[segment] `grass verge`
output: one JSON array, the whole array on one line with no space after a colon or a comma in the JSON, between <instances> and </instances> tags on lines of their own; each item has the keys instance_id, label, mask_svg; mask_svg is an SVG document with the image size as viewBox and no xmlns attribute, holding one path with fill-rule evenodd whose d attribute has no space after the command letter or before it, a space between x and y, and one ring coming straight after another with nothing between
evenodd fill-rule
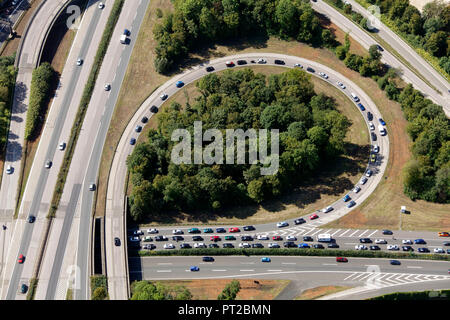
<instances>
[{"instance_id":1,"label":"grass verge","mask_svg":"<svg viewBox=\"0 0 450 320\"><path fill-rule=\"evenodd\" d=\"M449 300L450 296L450 290L433 290L429 291L413 292L399 292L388 294L383 295L367 299L368 300L426 300Z\"/></svg>"},{"instance_id":2,"label":"grass verge","mask_svg":"<svg viewBox=\"0 0 450 320\"><path fill-rule=\"evenodd\" d=\"M49 211L49 217L54 217L59 205L60 200L72 158L78 138L84 119L95 85L102 63L118 19L122 10L124 4L124 0L115 0L111 13L109 17L97 51L91 71L83 93L76 117L72 128L70 137L67 144L67 148L57 180L54 192Z\"/></svg>"},{"instance_id":3,"label":"grass verge","mask_svg":"<svg viewBox=\"0 0 450 320\"><path fill-rule=\"evenodd\" d=\"M407 253L403 252L394 253L381 251L376 252L372 251L340 250L318 249L305 249L299 248L281 249L270 249L266 248L262 249L254 248L250 250L242 249L220 249L209 248L205 249L181 249L158 251L138 251L138 256L202 256L206 255L221 256L226 256L230 255L239 256L239 255L252 256L258 255L259 256L265 255L276 256L325 256L338 257L375 258L409 259L435 260L446 261L450 261L450 256L443 254L418 254L411 252Z\"/></svg>"},{"instance_id":4,"label":"grass verge","mask_svg":"<svg viewBox=\"0 0 450 320\"><path fill-rule=\"evenodd\" d=\"M38 279L34 278L33 277L30 281L30 283L28 293L26 299L29 300L34 300L34 295L35 297L36 290L38 283Z\"/></svg>"},{"instance_id":5,"label":"grass verge","mask_svg":"<svg viewBox=\"0 0 450 320\"><path fill-rule=\"evenodd\" d=\"M312 300L316 299L335 293L346 290L351 288L353 287L343 286L320 286L318 287L312 288L304 290L299 296L294 299L295 300Z\"/></svg>"}]
</instances>

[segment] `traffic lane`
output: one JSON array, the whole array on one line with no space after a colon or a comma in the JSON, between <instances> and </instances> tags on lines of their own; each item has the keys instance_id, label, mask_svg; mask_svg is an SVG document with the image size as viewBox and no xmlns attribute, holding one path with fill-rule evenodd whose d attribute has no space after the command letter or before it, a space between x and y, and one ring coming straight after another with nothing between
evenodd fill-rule
<instances>
[{"instance_id":1,"label":"traffic lane","mask_svg":"<svg viewBox=\"0 0 450 320\"><path fill-rule=\"evenodd\" d=\"M390 259L362 258L355 258L349 257L347 263L342 263L336 262L336 257L314 257L270 256L271 262L261 262L262 256L252 256L248 257L240 256L214 256L215 262L203 262L201 256L195 257L190 256L188 257L170 256L172 257L144 257L140 258L130 257L129 261L130 273L142 272L143 278L148 278L152 279L163 273L170 273L175 276L180 275L186 277L194 277L208 275L224 275L221 273L232 274L241 274L249 272L295 272L299 271L344 272L370 272L374 266L378 266L380 271L384 273L428 274L437 275L448 275L449 262L425 260L418 260L398 259L402 265L390 265ZM190 272L190 266L199 266L200 272Z\"/></svg>"}]
</instances>

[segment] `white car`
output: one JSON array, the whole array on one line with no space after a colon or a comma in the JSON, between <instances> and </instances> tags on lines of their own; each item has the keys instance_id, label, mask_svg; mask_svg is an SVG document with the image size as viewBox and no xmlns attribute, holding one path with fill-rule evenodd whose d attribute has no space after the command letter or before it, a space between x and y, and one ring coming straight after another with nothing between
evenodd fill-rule
<instances>
[{"instance_id":1,"label":"white car","mask_svg":"<svg viewBox=\"0 0 450 320\"><path fill-rule=\"evenodd\" d=\"M250 248L250 244L248 243L239 243L239 248Z\"/></svg>"},{"instance_id":2,"label":"white car","mask_svg":"<svg viewBox=\"0 0 450 320\"><path fill-rule=\"evenodd\" d=\"M362 190L361 189L359 186L355 186L355 189L354 187L353 192L357 193Z\"/></svg>"},{"instance_id":3,"label":"white car","mask_svg":"<svg viewBox=\"0 0 450 320\"><path fill-rule=\"evenodd\" d=\"M137 236L133 236L135 237L129 237L129 241L132 242L139 242L140 240L141 239Z\"/></svg>"},{"instance_id":4,"label":"white car","mask_svg":"<svg viewBox=\"0 0 450 320\"><path fill-rule=\"evenodd\" d=\"M7 174L12 174L13 172L13 168L9 165L8 164L6 171Z\"/></svg>"},{"instance_id":5,"label":"white car","mask_svg":"<svg viewBox=\"0 0 450 320\"><path fill-rule=\"evenodd\" d=\"M266 64L267 62L265 59L261 58L260 57L257 61L257 63L262 64Z\"/></svg>"},{"instance_id":6,"label":"white car","mask_svg":"<svg viewBox=\"0 0 450 320\"><path fill-rule=\"evenodd\" d=\"M103 9L105 6L106 5L102 2L101 1L98 5L99 10L100 9Z\"/></svg>"},{"instance_id":7,"label":"white car","mask_svg":"<svg viewBox=\"0 0 450 320\"><path fill-rule=\"evenodd\" d=\"M286 237L286 240L289 241L295 241L298 239L294 236L290 235Z\"/></svg>"},{"instance_id":8,"label":"white car","mask_svg":"<svg viewBox=\"0 0 450 320\"><path fill-rule=\"evenodd\" d=\"M368 247L364 245L356 245L355 248L355 250L368 250Z\"/></svg>"},{"instance_id":9,"label":"white car","mask_svg":"<svg viewBox=\"0 0 450 320\"><path fill-rule=\"evenodd\" d=\"M373 145L373 152L375 153L379 153L380 149L378 145Z\"/></svg>"},{"instance_id":10,"label":"white car","mask_svg":"<svg viewBox=\"0 0 450 320\"><path fill-rule=\"evenodd\" d=\"M294 67L304 68L303 67L301 64L297 63L293 65L295 66Z\"/></svg>"},{"instance_id":11,"label":"white car","mask_svg":"<svg viewBox=\"0 0 450 320\"><path fill-rule=\"evenodd\" d=\"M105 83L104 90L106 91L110 91L111 87L111 85L107 83L106 85Z\"/></svg>"},{"instance_id":12,"label":"white car","mask_svg":"<svg viewBox=\"0 0 450 320\"><path fill-rule=\"evenodd\" d=\"M60 151L64 151L66 147L66 143L65 142L61 142L59 145L59 149Z\"/></svg>"},{"instance_id":13,"label":"white car","mask_svg":"<svg viewBox=\"0 0 450 320\"><path fill-rule=\"evenodd\" d=\"M339 86L340 87L343 89L347 88L346 87L342 82L338 81L337 83Z\"/></svg>"},{"instance_id":14,"label":"white car","mask_svg":"<svg viewBox=\"0 0 450 320\"><path fill-rule=\"evenodd\" d=\"M360 184L364 185L368 180L366 177L363 177L362 179L361 177Z\"/></svg>"},{"instance_id":15,"label":"white car","mask_svg":"<svg viewBox=\"0 0 450 320\"><path fill-rule=\"evenodd\" d=\"M320 72L319 75L325 79L328 79L328 75L326 73L322 72Z\"/></svg>"},{"instance_id":16,"label":"white car","mask_svg":"<svg viewBox=\"0 0 450 320\"><path fill-rule=\"evenodd\" d=\"M396 245L388 245L387 248L389 250L399 250L399 247Z\"/></svg>"},{"instance_id":17,"label":"white car","mask_svg":"<svg viewBox=\"0 0 450 320\"><path fill-rule=\"evenodd\" d=\"M279 228L289 226L289 224L285 221L277 223L277 227Z\"/></svg>"},{"instance_id":18,"label":"white car","mask_svg":"<svg viewBox=\"0 0 450 320\"><path fill-rule=\"evenodd\" d=\"M321 210L323 213L327 213L333 210L333 207L329 206Z\"/></svg>"},{"instance_id":19,"label":"white car","mask_svg":"<svg viewBox=\"0 0 450 320\"><path fill-rule=\"evenodd\" d=\"M206 244L204 243L195 243L194 246L194 248L206 248Z\"/></svg>"},{"instance_id":20,"label":"white car","mask_svg":"<svg viewBox=\"0 0 450 320\"><path fill-rule=\"evenodd\" d=\"M258 235L257 238L259 240L269 240L269 237L266 235Z\"/></svg>"},{"instance_id":21,"label":"white car","mask_svg":"<svg viewBox=\"0 0 450 320\"><path fill-rule=\"evenodd\" d=\"M165 245L164 243L164 249L173 249L176 247L174 245L170 243L166 243Z\"/></svg>"},{"instance_id":22,"label":"white car","mask_svg":"<svg viewBox=\"0 0 450 320\"><path fill-rule=\"evenodd\" d=\"M160 99L164 101L165 100L168 98L168 94L164 93L160 96Z\"/></svg>"},{"instance_id":23,"label":"white car","mask_svg":"<svg viewBox=\"0 0 450 320\"><path fill-rule=\"evenodd\" d=\"M154 228L150 229L147 229L147 233L150 234L157 234L158 232L158 230Z\"/></svg>"},{"instance_id":24,"label":"white car","mask_svg":"<svg viewBox=\"0 0 450 320\"><path fill-rule=\"evenodd\" d=\"M384 239L376 239L375 242L377 244L387 244L387 241Z\"/></svg>"},{"instance_id":25,"label":"white car","mask_svg":"<svg viewBox=\"0 0 450 320\"><path fill-rule=\"evenodd\" d=\"M375 127L373 123L371 122L370 121L369 126L371 131L374 131L375 129Z\"/></svg>"},{"instance_id":26,"label":"white car","mask_svg":"<svg viewBox=\"0 0 450 320\"><path fill-rule=\"evenodd\" d=\"M402 244L412 244L412 241L408 239L404 239L403 241L402 239Z\"/></svg>"},{"instance_id":27,"label":"white car","mask_svg":"<svg viewBox=\"0 0 450 320\"><path fill-rule=\"evenodd\" d=\"M177 235L183 234L183 231L179 229L175 229L177 230L174 230L173 229L172 234Z\"/></svg>"},{"instance_id":28,"label":"white car","mask_svg":"<svg viewBox=\"0 0 450 320\"><path fill-rule=\"evenodd\" d=\"M280 248L279 244L275 243L269 243L268 246L268 248Z\"/></svg>"},{"instance_id":29,"label":"white car","mask_svg":"<svg viewBox=\"0 0 450 320\"><path fill-rule=\"evenodd\" d=\"M84 61L80 58L78 58L77 61L77 66L81 66L83 62Z\"/></svg>"},{"instance_id":30,"label":"white car","mask_svg":"<svg viewBox=\"0 0 450 320\"><path fill-rule=\"evenodd\" d=\"M445 253L445 251L441 248L434 248L434 253Z\"/></svg>"}]
</instances>

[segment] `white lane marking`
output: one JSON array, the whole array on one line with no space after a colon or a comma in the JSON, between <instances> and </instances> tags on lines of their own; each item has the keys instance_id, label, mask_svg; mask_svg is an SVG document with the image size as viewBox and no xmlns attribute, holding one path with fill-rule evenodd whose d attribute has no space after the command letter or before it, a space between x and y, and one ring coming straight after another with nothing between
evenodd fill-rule
<instances>
[{"instance_id":1,"label":"white lane marking","mask_svg":"<svg viewBox=\"0 0 450 320\"><path fill-rule=\"evenodd\" d=\"M340 231L342 230L340 229L338 229L338 230L331 234L331 236L333 236Z\"/></svg>"},{"instance_id":2,"label":"white lane marking","mask_svg":"<svg viewBox=\"0 0 450 320\"><path fill-rule=\"evenodd\" d=\"M379 230L375 230L375 231L368 235L367 237L369 237L369 238Z\"/></svg>"},{"instance_id":3,"label":"white lane marking","mask_svg":"<svg viewBox=\"0 0 450 320\"><path fill-rule=\"evenodd\" d=\"M347 230L337 237L342 237L347 233L350 231L351 231L351 229L347 229Z\"/></svg>"},{"instance_id":4,"label":"white lane marking","mask_svg":"<svg viewBox=\"0 0 450 320\"><path fill-rule=\"evenodd\" d=\"M355 245L359 243L357 243L343 243L346 245Z\"/></svg>"},{"instance_id":5,"label":"white lane marking","mask_svg":"<svg viewBox=\"0 0 450 320\"><path fill-rule=\"evenodd\" d=\"M357 229L357 230L353 232L353 233L348 236L351 237L358 232L359 232L359 229Z\"/></svg>"},{"instance_id":6,"label":"white lane marking","mask_svg":"<svg viewBox=\"0 0 450 320\"><path fill-rule=\"evenodd\" d=\"M407 266L407 268L411 268L420 269L424 267L419 266Z\"/></svg>"},{"instance_id":7,"label":"white lane marking","mask_svg":"<svg viewBox=\"0 0 450 320\"><path fill-rule=\"evenodd\" d=\"M174 263L157 263L157 265L171 265Z\"/></svg>"},{"instance_id":8,"label":"white lane marking","mask_svg":"<svg viewBox=\"0 0 450 320\"><path fill-rule=\"evenodd\" d=\"M228 270L223 269L214 269L211 271L216 272L224 272Z\"/></svg>"},{"instance_id":9,"label":"white lane marking","mask_svg":"<svg viewBox=\"0 0 450 320\"><path fill-rule=\"evenodd\" d=\"M241 272L254 272L254 269L243 269L241 270L239 271Z\"/></svg>"},{"instance_id":10,"label":"white lane marking","mask_svg":"<svg viewBox=\"0 0 450 320\"><path fill-rule=\"evenodd\" d=\"M321 232L321 229L320 229L315 232L309 235L313 236L318 233Z\"/></svg>"},{"instance_id":11,"label":"white lane marking","mask_svg":"<svg viewBox=\"0 0 450 320\"><path fill-rule=\"evenodd\" d=\"M280 264L289 265L294 265L297 263L291 262L283 262Z\"/></svg>"},{"instance_id":12,"label":"white lane marking","mask_svg":"<svg viewBox=\"0 0 450 320\"><path fill-rule=\"evenodd\" d=\"M358 273L355 273L357 272L353 273L344 279L344 281L352 277Z\"/></svg>"},{"instance_id":13,"label":"white lane marking","mask_svg":"<svg viewBox=\"0 0 450 320\"><path fill-rule=\"evenodd\" d=\"M365 233L369 231L369 229L366 230L360 234L359 233L359 237L362 237Z\"/></svg>"},{"instance_id":14,"label":"white lane marking","mask_svg":"<svg viewBox=\"0 0 450 320\"><path fill-rule=\"evenodd\" d=\"M280 272L283 270L266 270L269 272Z\"/></svg>"},{"instance_id":15,"label":"white lane marking","mask_svg":"<svg viewBox=\"0 0 450 320\"><path fill-rule=\"evenodd\" d=\"M254 262L241 262L241 264L245 264L248 265L256 263Z\"/></svg>"},{"instance_id":16,"label":"white lane marking","mask_svg":"<svg viewBox=\"0 0 450 320\"><path fill-rule=\"evenodd\" d=\"M172 272L172 270L157 270L158 273L168 272Z\"/></svg>"},{"instance_id":17,"label":"white lane marking","mask_svg":"<svg viewBox=\"0 0 450 320\"><path fill-rule=\"evenodd\" d=\"M335 266L338 264L328 263L324 263L321 265L328 266Z\"/></svg>"}]
</instances>

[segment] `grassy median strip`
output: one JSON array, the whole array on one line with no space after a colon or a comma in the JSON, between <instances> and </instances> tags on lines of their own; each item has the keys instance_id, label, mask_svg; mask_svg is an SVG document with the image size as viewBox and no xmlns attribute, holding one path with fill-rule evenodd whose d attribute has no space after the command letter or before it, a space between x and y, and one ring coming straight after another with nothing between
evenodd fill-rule
<instances>
[{"instance_id":1,"label":"grassy median strip","mask_svg":"<svg viewBox=\"0 0 450 320\"><path fill-rule=\"evenodd\" d=\"M123 6L125 0L115 0L111 13L109 17L98 49L94 61L90 74L83 93L76 117L72 128L70 137L67 144L67 148L58 177L53 196L49 212L49 217L54 217L59 205L60 199L63 192L64 186L70 166L73 155L78 138L90 100L92 96L96 81L105 55L118 19L122 10Z\"/></svg>"},{"instance_id":2,"label":"grassy median strip","mask_svg":"<svg viewBox=\"0 0 450 320\"><path fill-rule=\"evenodd\" d=\"M38 283L38 279L34 278L33 277L30 281L30 283L27 296L26 297L27 300L34 300L34 298L36 290Z\"/></svg>"},{"instance_id":3,"label":"grassy median strip","mask_svg":"<svg viewBox=\"0 0 450 320\"><path fill-rule=\"evenodd\" d=\"M220 249L209 248L205 249L189 249L150 251L139 251L138 256L210 256L243 255L247 256L256 255L260 256L264 255L271 256L320 256L370 258L381 258L404 259L438 260L450 261L450 255L432 254L419 254L403 252L394 253L392 252L377 251L345 250L311 249L298 248L282 249L284 248L276 249L259 248L245 249Z\"/></svg>"}]
</instances>

